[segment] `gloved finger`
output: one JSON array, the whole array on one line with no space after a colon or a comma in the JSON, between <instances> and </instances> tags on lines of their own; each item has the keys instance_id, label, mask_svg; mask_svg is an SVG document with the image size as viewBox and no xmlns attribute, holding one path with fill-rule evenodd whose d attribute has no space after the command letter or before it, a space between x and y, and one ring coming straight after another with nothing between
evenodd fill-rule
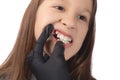
<instances>
[{"instance_id":1,"label":"gloved finger","mask_svg":"<svg viewBox=\"0 0 120 80\"><path fill-rule=\"evenodd\" d=\"M55 59L59 60L60 59L64 59L64 50L65 50L63 42L59 41L58 41L55 46L53 52L54 53L50 56L55 57Z\"/></svg>"},{"instance_id":2,"label":"gloved finger","mask_svg":"<svg viewBox=\"0 0 120 80\"><path fill-rule=\"evenodd\" d=\"M40 59L43 59L43 48L45 43L47 39L50 35L51 34L53 29L53 25L52 24L48 24L50 25L47 25L41 34L38 40L34 49L35 53L38 53L35 55L37 55L42 58Z\"/></svg>"},{"instance_id":3,"label":"gloved finger","mask_svg":"<svg viewBox=\"0 0 120 80\"><path fill-rule=\"evenodd\" d=\"M32 50L27 56L26 61L27 64L30 65L31 65L31 63L33 59L34 54Z\"/></svg>"}]
</instances>

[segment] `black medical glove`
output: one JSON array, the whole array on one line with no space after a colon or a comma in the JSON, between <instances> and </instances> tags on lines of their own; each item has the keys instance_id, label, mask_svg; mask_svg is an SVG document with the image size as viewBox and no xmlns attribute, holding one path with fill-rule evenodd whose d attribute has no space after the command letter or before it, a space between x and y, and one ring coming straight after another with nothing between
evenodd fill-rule
<instances>
[{"instance_id":1,"label":"black medical glove","mask_svg":"<svg viewBox=\"0 0 120 80\"><path fill-rule=\"evenodd\" d=\"M43 48L45 43L47 39L51 33L53 29L53 27L51 24L47 26L42 33L37 42L36 45L32 51L28 54L27 59L27 61L26 59L27 63L31 70L34 75L36 76L37 80L70 80L69 72L68 71L67 64L64 58L64 47L62 42L58 41L56 44L52 54L51 55L47 61L44 60L43 53Z\"/></svg>"}]
</instances>

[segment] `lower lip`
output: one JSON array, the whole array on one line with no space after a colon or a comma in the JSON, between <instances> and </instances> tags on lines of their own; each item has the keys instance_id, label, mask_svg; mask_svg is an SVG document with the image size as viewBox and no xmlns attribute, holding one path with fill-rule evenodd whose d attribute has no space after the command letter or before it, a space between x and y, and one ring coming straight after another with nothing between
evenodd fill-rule
<instances>
[{"instance_id":1,"label":"lower lip","mask_svg":"<svg viewBox=\"0 0 120 80\"><path fill-rule=\"evenodd\" d=\"M71 47L73 45L71 44L64 44L64 47L67 48ZM53 35L53 40L56 44L57 40Z\"/></svg>"}]
</instances>

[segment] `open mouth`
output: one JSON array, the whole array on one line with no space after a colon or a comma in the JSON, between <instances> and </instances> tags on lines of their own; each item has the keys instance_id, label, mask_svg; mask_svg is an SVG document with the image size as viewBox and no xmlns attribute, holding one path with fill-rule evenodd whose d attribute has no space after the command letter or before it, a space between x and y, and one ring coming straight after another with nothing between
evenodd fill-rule
<instances>
[{"instance_id":1,"label":"open mouth","mask_svg":"<svg viewBox=\"0 0 120 80\"><path fill-rule=\"evenodd\" d=\"M58 30L54 30L53 35L56 40L57 41L61 41L65 44L63 45L67 45L70 46L73 42L73 40L70 35L67 34Z\"/></svg>"},{"instance_id":2,"label":"open mouth","mask_svg":"<svg viewBox=\"0 0 120 80\"><path fill-rule=\"evenodd\" d=\"M66 48L71 47L73 43L73 39L72 39L71 35L68 34L59 30L55 30L57 29L53 30L52 35L51 34L49 38L48 38L44 47L44 53L50 55L53 50L53 45L52 47L53 43L54 41L56 43L58 41L62 41L64 44L65 49Z\"/></svg>"}]
</instances>

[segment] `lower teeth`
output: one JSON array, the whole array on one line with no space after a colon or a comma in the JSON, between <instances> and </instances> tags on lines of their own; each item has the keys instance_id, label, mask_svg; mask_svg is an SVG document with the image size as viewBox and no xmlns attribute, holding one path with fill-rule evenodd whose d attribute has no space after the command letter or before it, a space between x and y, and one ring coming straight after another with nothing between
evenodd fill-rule
<instances>
[{"instance_id":1,"label":"lower teeth","mask_svg":"<svg viewBox=\"0 0 120 80\"><path fill-rule=\"evenodd\" d=\"M65 44L68 44L70 42L58 39L56 40L61 41Z\"/></svg>"}]
</instances>

